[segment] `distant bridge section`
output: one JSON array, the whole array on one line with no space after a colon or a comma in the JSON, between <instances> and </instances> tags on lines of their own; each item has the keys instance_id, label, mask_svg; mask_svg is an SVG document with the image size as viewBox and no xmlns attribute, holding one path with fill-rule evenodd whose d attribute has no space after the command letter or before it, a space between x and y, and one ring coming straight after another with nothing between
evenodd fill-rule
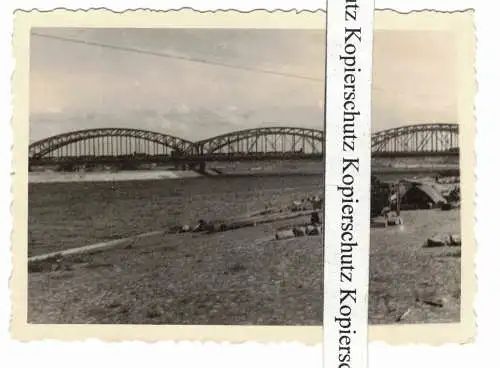
<instances>
[{"instance_id":1,"label":"distant bridge section","mask_svg":"<svg viewBox=\"0 0 500 368\"><path fill-rule=\"evenodd\" d=\"M323 156L324 136L323 131L313 129L286 127L268 127L262 128L248 129L221 135L194 143L196 152L207 161L216 160L235 160L272 159L274 158L283 159L321 159Z\"/></svg>"},{"instance_id":2,"label":"distant bridge section","mask_svg":"<svg viewBox=\"0 0 500 368\"><path fill-rule=\"evenodd\" d=\"M418 125L404 126L386 130L379 132L373 134L371 141L373 157L429 156L459 156L459 128L458 124L420 124Z\"/></svg>"},{"instance_id":3,"label":"distant bridge section","mask_svg":"<svg viewBox=\"0 0 500 368\"><path fill-rule=\"evenodd\" d=\"M75 131L54 136L35 142L29 146L29 155L30 159L39 159L45 157L97 157L102 156L107 157L111 156L130 155L139 152L158 155L174 152L180 155L190 154L193 146L193 142L174 136L166 134L137 129L123 128L100 128L96 129L91 129Z\"/></svg>"}]
</instances>

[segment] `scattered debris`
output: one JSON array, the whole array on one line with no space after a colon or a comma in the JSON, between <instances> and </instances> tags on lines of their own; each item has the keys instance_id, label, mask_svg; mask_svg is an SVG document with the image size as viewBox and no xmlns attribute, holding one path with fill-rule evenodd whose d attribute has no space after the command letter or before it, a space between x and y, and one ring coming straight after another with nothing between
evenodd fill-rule
<instances>
[{"instance_id":1,"label":"scattered debris","mask_svg":"<svg viewBox=\"0 0 500 368\"><path fill-rule=\"evenodd\" d=\"M437 292L434 291L430 292L425 292L415 296L415 302L430 306L439 308L443 308L448 301L449 300L445 297L441 297L437 295Z\"/></svg>"},{"instance_id":2,"label":"scattered debris","mask_svg":"<svg viewBox=\"0 0 500 368\"><path fill-rule=\"evenodd\" d=\"M441 210L446 211L451 210L453 208L451 203L447 202L448 203L442 203L441 208Z\"/></svg>"},{"instance_id":3,"label":"scattered debris","mask_svg":"<svg viewBox=\"0 0 500 368\"><path fill-rule=\"evenodd\" d=\"M321 227L316 225L309 224L305 226L296 226L291 229L284 229L276 232L275 237L276 240L281 240L288 239L296 237L311 236L316 236L321 234Z\"/></svg>"},{"instance_id":4,"label":"scattered debris","mask_svg":"<svg viewBox=\"0 0 500 368\"><path fill-rule=\"evenodd\" d=\"M232 272L233 273L240 272L246 270L246 266L239 262L237 262L235 263L229 267L228 266L228 271Z\"/></svg>"},{"instance_id":5,"label":"scattered debris","mask_svg":"<svg viewBox=\"0 0 500 368\"><path fill-rule=\"evenodd\" d=\"M395 225L403 225L403 221L401 217L402 216L397 215L397 213L393 212L389 212L384 215L385 220L385 225L386 227L390 225L394 226Z\"/></svg>"},{"instance_id":6,"label":"scattered debris","mask_svg":"<svg viewBox=\"0 0 500 368\"><path fill-rule=\"evenodd\" d=\"M316 211L311 214L311 225L319 225L321 223L319 215L320 214Z\"/></svg>"},{"instance_id":7,"label":"scattered debris","mask_svg":"<svg viewBox=\"0 0 500 368\"><path fill-rule=\"evenodd\" d=\"M85 264L85 268L90 269L111 268L115 268L115 265L111 263L101 262L97 262L95 263L90 263L86 265Z\"/></svg>"},{"instance_id":8,"label":"scattered debris","mask_svg":"<svg viewBox=\"0 0 500 368\"><path fill-rule=\"evenodd\" d=\"M206 222L202 219L201 218L198 222L198 223L192 230L192 232L198 232L207 231L208 226L207 222Z\"/></svg>"},{"instance_id":9,"label":"scattered debris","mask_svg":"<svg viewBox=\"0 0 500 368\"><path fill-rule=\"evenodd\" d=\"M412 310L413 309L412 307L408 307L405 312L396 318L396 322L400 322L405 319Z\"/></svg>"},{"instance_id":10,"label":"scattered debris","mask_svg":"<svg viewBox=\"0 0 500 368\"><path fill-rule=\"evenodd\" d=\"M276 232L275 236L276 240L280 240L287 239L295 237L312 236L316 236L321 234L321 226L317 224L310 223L303 226L295 226L291 229L282 229Z\"/></svg>"},{"instance_id":11,"label":"scattered debris","mask_svg":"<svg viewBox=\"0 0 500 368\"><path fill-rule=\"evenodd\" d=\"M227 226L225 223L221 222L217 222L212 224L207 231L212 232L220 232L225 231L227 230Z\"/></svg>"},{"instance_id":12,"label":"scattered debris","mask_svg":"<svg viewBox=\"0 0 500 368\"><path fill-rule=\"evenodd\" d=\"M306 204L304 200L298 201L299 200L294 200L296 201L293 201L290 207L291 212L302 211L306 209Z\"/></svg>"},{"instance_id":13,"label":"scattered debris","mask_svg":"<svg viewBox=\"0 0 500 368\"><path fill-rule=\"evenodd\" d=\"M322 209L323 204L323 200L318 196L313 196L313 197L308 200L312 203L312 205L313 209L316 210Z\"/></svg>"},{"instance_id":14,"label":"scattered debris","mask_svg":"<svg viewBox=\"0 0 500 368\"><path fill-rule=\"evenodd\" d=\"M441 247L446 245L444 238L434 237L432 238L427 239L426 247Z\"/></svg>"},{"instance_id":15,"label":"scattered debris","mask_svg":"<svg viewBox=\"0 0 500 368\"><path fill-rule=\"evenodd\" d=\"M28 273L47 272L56 271L61 270L63 266L62 261L62 254L57 254L53 256L46 259L34 261L28 263Z\"/></svg>"},{"instance_id":16,"label":"scattered debris","mask_svg":"<svg viewBox=\"0 0 500 368\"><path fill-rule=\"evenodd\" d=\"M432 247L453 246L460 246L461 244L461 236L458 234L446 234L446 235L431 237L433 238L429 238L424 246L427 247Z\"/></svg>"},{"instance_id":17,"label":"scattered debris","mask_svg":"<svg viewBox=\"0 0 500 368\"><path fill-rule=\"evenodd\" d=\"M290 230L286 230L278 231L275 236L276 240L281 240L293 238L295 237L295 235L292 229L288 229Z\"/></svg>"},{"instance_id":18,"label":"scattered debris","mask_svg":"<svg viewBox=\"0 0 500 368\"><path fill-rule=\"evenodd\" d=\"M449 245L453 246L457 246L461 245L461 235L459 234L450 234L449 241L450 239L450 241Z\"/></svg>"},{"instance_id":19,"label":"scattered debris","mask_svg":"<svg viewBox=\"0 0 500 368\"><path fill-rule=\"evenodd\" d=\"M443 301L437 300L438 301L422 299L417 299L417 301L422 303L425 304L432 306L441 308L445 306L444 305Z\"/></svg>"},{"instance_id":20,"label":"scattered debris","mask_svg":"<svg viewBox=\"0 0 500 368\"><path fill-rule=\"evenodd\" d=\"M294 227L292 230L295 237L304 236L306 235L306 231L305 227L301 226L299 227Z\"/></svg>"},{"instance_id":21,"label":"scattered debris","mask_svg":"<svg viewBox=\"0 0 500 368\"><path fill-rule=\"evenodd\" d=\"M162 316L165 313L163 309L160 305L156 304L150 305L146 312L146 317L149 318L158 318Z\"/></svg>"},{"instance_id":22,"label":"scattered debris","mask_svg":"<svg viewBox=\"0 0 500 368\"><path fill-rule=\"evenodd\" d=\"M310 223L303 226L290 229L286 231L278 231L276 234L276 239L284 239L290 237L310 235L318 235L322 232L319 227L321 223L321 214L319 210L322 208L323 200L320 196L313 196L300 200L294 200L290 206L286 207L277 207L273 208L268 205L266 205L264 210L254 212L238 217L234 217L227 221L214 220L208 221L204 219L200 219L194 226L188 224L173 226L164 232L169 234L190 233L211 233L220 232L247 227L256 226L260 224L284 220L306 216L310 216ZM307 225L313 226L306 229Z\"/></svg>"},{"instance_id":23,"label":"scattered debris","mask_svg":"<svg viewBox=\"0 0 500 368\"><path fill-rule=\"evenodd\" d=\"M306 226L306 235L320 235L321 233L321 227L314 224L313 224Z\"/></svg>"},{"instance_id":24,"label":"scattered debris","mask_svg":"<svg viewBox=\"0 0 500 368\"><path fill-rule=\"evenodd\" d=\"M310 210L318 210L322 209L323 205L323 199L319 196L312 196L307 198L299 200L294 200L290 206L289 208L292 212Z\"/></svg>"},{"instance_id":25,"label":"scattered debris","mask_svg":"<svg viewBox=\"0 0 500 368\"><path fill-rule=\"evenodd\" d=\"M460 200L460 187L458 186L454 186L456 187L444 189L442 193L448 202L459 202Z\"/></svg>"}]
</instances>

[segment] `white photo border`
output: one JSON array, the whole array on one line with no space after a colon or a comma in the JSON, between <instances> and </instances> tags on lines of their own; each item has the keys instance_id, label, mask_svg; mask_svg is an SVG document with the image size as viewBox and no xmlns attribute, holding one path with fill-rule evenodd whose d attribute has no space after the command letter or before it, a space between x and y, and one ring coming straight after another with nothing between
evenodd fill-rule
<instances>
[{"instance_id":1,"label":"white photo border","mask_svg":"<svg viewBox=\"0 0 500 368\"><path fill-rule=\"evenodd\" d=\"M459 368L472 366L483 361L494 363L498 358L495 353L497 332L500 325L500 316L493 300L497 300L498 291L493 280L500 280L500 269L496 261L500 256L494 231L498 222L494 209L500 205L496 183L490 179L490 173L497 168L497 157L491 154L498 147L497 138L500 134L500 127L494 121L500 121L500 115L496 95L500 79L497 69L500 64L500 55L491 46L495 44L500 28L494 2L465 0L376 0L377 9L392 9L402 12L414 10L431 9L444 11L474 8L476 12L477 59L476 63L478 86L476 102L477 134L476 138L477 174L476 236L478 244L477 262L478 291L475 306L477 317L477 335L474 343L461 346L454 344L437 347L415 344L394 346L381 342L372 342L369 346L369 362L372 367L414 367L447 365ZM57 367L66 367L69 361L74 367L87 367L97 363L101 365L118 364L124 367L135 367L146 362L167 362L188 367L198 367L201 363L221 367L233 367L237 363L240 367L269 366L283 365L289 367L320 366L322 361L322 346L305 346L297 343L281 344L267 344L247 343L238 345L188 342L180 343L166 341L150 344L139 342L109 343L93 340L83 342L67 343L56 341L39 341L26 344L11 339L9 330L11 308L9 283L5 281L0 289L2 318L0 322L2 353L2 361L22 366L31 365ZM324 7L325 1L306 0L255 0L250 3L242 0L183 1L141 0L123 0L118 3L112 0L19 0L14 3L2 2L0 48L5 56L11 53L12 13L15 8L48 10L58 7L73 8L107 7L117 11L136 8L176 8L187 6L199 9L228 8L248 9L254 7L271 9L282 8L316 9ZM10 219L12 138L9 125L4 123L0 141L0 161L2 177L0 184L2 192L0 209L4 219ZM2 60L2 107L1 112L4 122L11 120L11 75L15 63L13 59L7 57ZM0 247L0 274L4 280L9 280L12 270L9 246ZM10 244L11 220L3 223L2 244Z\"/></svg>"}]
</instances>

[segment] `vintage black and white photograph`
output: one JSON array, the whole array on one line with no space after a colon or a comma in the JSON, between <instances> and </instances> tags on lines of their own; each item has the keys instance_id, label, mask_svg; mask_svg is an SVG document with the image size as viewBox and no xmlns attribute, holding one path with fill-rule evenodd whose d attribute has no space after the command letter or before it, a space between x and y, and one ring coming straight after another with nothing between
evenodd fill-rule
<instances>
[{"instance_id":1,"label":"vintage black and white photograph","mask_svg":"<svg viewBox=\"0 0 500 368\"><path fill-rule=\"evenodd\" d=\"M473 38L473 27L462 29L466 35L465 39L452 26L438 28L439 17L432 18L429 12L426 22L425 15L391 15L399 19L400 29L374 29L372 104L372 128L371 149L372 155L369 306L369 324L377 325L453 324L468 323L472 304L466 289L474 276L471 270L473 239L470 235L473 225L471 174L473 179L473 140L474 128L469 115L473 105L473 68L468 61L472 54L469 41ZM463 20L467 14L442 14L443 24L453 24L453 19ZM421 337L422 341L432 338L433 334ZM414 26L405 25L405 17ZM460 71L459 66L471 67ZM453 340L453 333L447 338Z\"/></svg>"},{"instance_id":2,"label":"vintage black and white photograph","mask_svg":"<svg viewBox=\"0 0 500 368\"><path fill-rule=\"evenodd\" d=\"M28 298L27 321L32 324L236 325L321 326L323 313L323 267L324 125L325 35L321 16L316 29L200 28L166 28L32 27L29 50Z\"/></svg>"}]
</instances>

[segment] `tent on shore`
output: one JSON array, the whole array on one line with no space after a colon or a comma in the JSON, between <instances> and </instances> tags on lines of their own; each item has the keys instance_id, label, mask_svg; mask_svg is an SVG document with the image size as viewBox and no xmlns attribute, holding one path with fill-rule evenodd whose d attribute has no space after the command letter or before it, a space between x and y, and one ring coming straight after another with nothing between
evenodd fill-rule
<instances>
[{"instance_id":1,"label":"tent on shore","mask_svg":"<svg viewBox=\"0 0 500 368\"><path fill-rule=\"evenodd\" d=\"M447 202L443 196L438 189L431 185L422 183L412 183L412 185L407 187L406 191L402 194L401 201L401 207L405 209L425 209L437 207Z\"/></svg>"}]
</instances>

